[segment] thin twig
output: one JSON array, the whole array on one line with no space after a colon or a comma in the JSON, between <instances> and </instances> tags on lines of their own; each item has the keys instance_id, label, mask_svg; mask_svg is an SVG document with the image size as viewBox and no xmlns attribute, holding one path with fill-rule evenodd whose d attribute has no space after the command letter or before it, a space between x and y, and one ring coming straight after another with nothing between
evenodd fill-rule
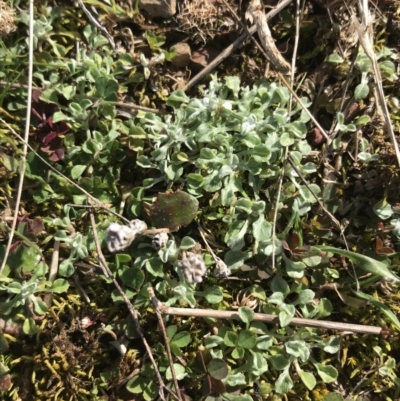
<instances>
[{"instance_id":1,"label":"thin twig","mask_svg":"<svg viewBox=\"0 0 400 401\"><path fill-rule=\"evenodd\" d=\"M6 249L0 269L0 276L1 276L5 267L12 243L16 227L21 199L26 168L26 159L28 151L27 143L29 138L30 125L31 115L32 93L33 60L33 56L34 20L34 7L33 0L29 0L29 42L28 46L29 56L28 79L28 84L27 105L26 114L25 131L24 135L25 141L23 148L23 153L21 159L19 182L17 192L13 220Z\"/></svg>"},{"instance_id":2,"label":"thin twig","mask_svg":"<svg viewBox=\"0 0 400 401\"><path fill-rule=\"evenodd\" d=\"M142 111L156 113L160 113L160 110L156 108L151 108L143 106L138 105L134 103L114 102L109 101L108 104L111 104L120 107L128 108Z\"/></svg>"},{"instance_id":3,"label":"thin twig","mask_svg":"<svg viewBox=\"0 0 400 401\"><path fill-rule=\"evenodd\" d=\"M263 6L261 0L251 0L247 9L246 13L246 17L252 22L254 21L257 27L257 31L259 39L264 50L266 56L267 62L272 64L275 68L275 69L285 73L289 73L291 68L290 64L285 60L281 53L277 48L269 27L265 17L265 11Z\"/></svg>"},{"instance_id":4,"label":"thin twig","mask_svg":"<svg viewBox=\"0 0 400 401\"><path fill-rule=\"evenodd\" d=\"M150 285L147 289L158 319L159 326L163 335L168 359L172 377L176 392L178 398L182 401L181 393L180 392L176 375L173 362L172 355L168 338L163 320L162 316L157 306L157 299L153 289Z\"/></svg>"},{"instance_id":5,"label":"thin twig","mask_svg":"<svg viewBox=\"0 0 400 401\"><path fill-rule=\"evenodd\" d=\"M347 331L353 333L360 333L376 335L380 335L382 331L381 327L336 322L301 318L292 318L289 325L294 326L319 328L340 331ZM177 316L200 317L223 319L241 320L238 311L228 311L205 309L179 308L171 307L164 305L155 297L155 301L160 312L165 314ZM277 315L273 315L258 313L254 313L254 317L253 320L276 324L279 324L279 318Z\"/></svg>"},{"instance_id":6,"label":"thin twig","mask_svg":"<svg viewBox=\"0 0 400 401\"><path fill-rule=\"evenodd\" d=\"M188 90L201 80L203 77L209 73L218 65L225 59L246 40L249 35L253 35L257 30L257 26L254 25L245 32L235 41L229 46L225 49L207 66L189 81L183 89L184 91ZM272 10L266 15L266 20L269 21L284 8L292 2L292 0L284 0L280 3Z\"/></svg>"},{"instance_id":7,"label":"thin twig","mask_svg":"<svg viewBox=\"0 0 400 401\"><path fill-rule=\"evenodd\" d=\"M102 26L98 20L94 17L92 15L89 11L84 4L82 0L78 0L78 3L89 20L90 22L104 34L112 47L115 51L115 45L113 37L111 36L104 26Z\"/></svg>"},{"instance_id":8,"label":"thin twig","mask_svg":"<svg viewBox=\"0 0 400 401\"><path fill-rule=\"evenodd\" d=\"M146 349L149 358L153 366L155 373L159 386L159 394L161 399L165 401L164 388L175 400L180 401L177 395L165 385L159 371L151 350L143 333L138 319L138 313L115 278L110 270L102 252L99 241L96 226L94 215L91 209L90 211L90 219L95 243L99 261L102 268L106 277L110 278L113 282L114 285L126 304L130 314L132 316L135 328L141 339Z\"/></svg>"}]
</instances>

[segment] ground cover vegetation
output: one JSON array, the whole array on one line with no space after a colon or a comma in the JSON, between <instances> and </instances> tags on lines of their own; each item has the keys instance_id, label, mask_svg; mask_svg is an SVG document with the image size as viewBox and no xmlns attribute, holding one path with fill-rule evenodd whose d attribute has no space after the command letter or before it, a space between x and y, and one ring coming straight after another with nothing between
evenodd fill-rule
<instances>
[{"instance_id":1,"label":"ground cover vegetation","mask_svg":"<svg viewBox=\"0 0 400 401\"><path fill-rule=\"evenodd\" d=\"M275 48L268 49L261 33L246 36L217 63L218 57L257 21L257 1L182 1L173 18L153 18L140 9L140 1L119 0L34 1L33 16L27 0L0 1L0 393L3 400L306 400L399 400L399 253L400 230L398 137L400 128L399 101L400 2L324 1L310 0L286 1L269 23ZM178 63L183 41L191 48L190 62ZM264 3L267 12L280 6L273 0Z\"/></svg>"}]
</instances>

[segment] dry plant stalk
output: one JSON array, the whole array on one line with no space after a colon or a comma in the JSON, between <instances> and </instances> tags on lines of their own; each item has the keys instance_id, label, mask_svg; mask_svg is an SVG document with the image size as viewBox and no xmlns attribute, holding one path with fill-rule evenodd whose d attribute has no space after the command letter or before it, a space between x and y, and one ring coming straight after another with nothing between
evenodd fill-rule
<instances>
[{"instance_id":1,"label":"dry plant stalk","mask_svg":"<svg viewBox=\"0 0 400 401\"><path fill-rule=\"evenodd\" d=\"M342 323L338 322L317 320L301 318L293 318L289 324L289 325L294 326L319 328L352 333L379 335L382 333L382 327ZM226 311L202 309L180 308L170 307L163 304L155 297L152 299L153 305L157 305L157 309L162 313L176 316L199 317L204 317L222 319L226 319L241 320L238 311ZM279 317L276 315L272 315L260 313L255 313L253 320L256 321L260 321L268 323L279 324Z\"/></svg>"},{"instance_id":2,"label":"dry plant stalk","mask_svg":"<svg viewBox=\"0 0 400 401\"><path fill-rule=\"evenodd\" d=\"M15 17L15 11L7 4L2 0L0 0L0 36L4 36L16 30Z\"/></svg>"},{"instance_id":3,"label":"dry plant stalk","mask_svg":"<svg viewBox=\"0 0 400 401\"><path fill-rule=\"evenodd\" d=\"M277 48L271 34L267 21L263 5L261 4L260 0L252 0L246 12L246 18L250 20L250 23L254 21L257 27L257 30L260 41L268 57L268 61L272 63L276 69L284 73L291 73L291 67L289 63L285 60Z\"/></svg>"}]
</instances>

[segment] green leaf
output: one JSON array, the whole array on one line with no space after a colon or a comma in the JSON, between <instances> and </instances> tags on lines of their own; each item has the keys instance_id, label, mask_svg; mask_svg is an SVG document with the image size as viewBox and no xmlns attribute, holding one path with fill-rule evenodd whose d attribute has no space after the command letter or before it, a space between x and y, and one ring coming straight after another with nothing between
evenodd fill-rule
<instances>
[{"instance_id":1,"label":"green leaf","mask_svg":"<svg viewBox=\"0 0 400 401\"><path fill-rule=\"evenodd\" d=\"M209 302L211 304L216 304L222 301L223 299L223 294L220 288L216 286L210 286L212 287L208 287L204 293L204 295L208 303Z\"/></svg>"},{"instance_id":2,"label":"green leaf","mask_svg":"<svg viewBox=\"0 0 400 401\"><path fill-rule=\"evenodd\" d=\"M71 170L71 177L72 179L76 179L80 177L83 173L87 167L87 165L75 165Z\"/></svg>"},{"instance_id":3,"label":"green leaf","mask_svg":"<svg viewBox=\"0 0 400 401\"><path fill-rule=\"evenodd\" d=\"M139 291L144 282L145 276L142 270L138 268L134 267L124 270L121 275L121 279L125 285L126 285L137 291Z\"/></svg>"},{"instance_id":4,"label":"green leaf","mask_svg":"<svg viewBox=\"0 0 400 401\"><path fill-rule=\"evenodd\" d=\"M137 375L128 381L126 385L126 389L130 392L134 394L142 394L145 388L147 383L146 379L139 375Z\"/></svg>"},{"instance_id":5,"label":"green leaf","mask_svg":"<svg viewBox=\"0 0 400 401\"><path fill-rule=\"evenodd\" d=\"M57 279L52 283L51 290L52 292L57 293L62 293L67 291L69 287L69 284L67 280L63 279L59 278L61 279Z\"/></svg>"},{"instance_id":6,"label":"green leaf","mask_svg":"<svg viewBox=\"0 0 400 401\"><path fill-rule=\"evenodd\" d=\"M159 387L158 383L154 382L155 381L150 381L146 387L143 393L143 397L145 401L150 401L156 399L157 396L159 392Z\"/></svg>"},{"instance_id":7,"label":"green leaf","mask_svg":"<svg viewBox=\"0 0 400 401\"><path fill-rule=\"evenodd\" d=\"M241 320L248 325L254 318L254 311L250 308L245 306L243 307L239 307L238 313Z\"/></svg>"},{"instance_id":8,"label":"green leaf","mask_svg":"<svg viewBox=\"0 0 400 401\"><path fill-rule=\"evenodd\" d=\"M231 347L235 347L237 343L238 339L238 336L235 332L231 331L227 331L225 334L224 339L224 344L227 346Z\"/></svg>"},{"instance_id":9,"label":"green leaf","mask_svg":"<svg viewBox=\"0 0 400 401\"><path fill-rule=\"evenodd\" d=\"M287 353L301 359L303 362L307 361L310 355L310 351L309 348L305 342L306 341L298 340L295 340L291 341L287 341L285 344L285 348Z\"/></svg>"},{"instance_id":10,"label":"green leaf","mask_svg":"<svg viewBox=\"0 0 400 401\"><path fill-rule=\"evenodd\" d=\"M322 401L344 401L343 396L341 394L337 393L328 393L330 394L326 394L323 398Z\"/></svg>"},{"instance_id":11,"label":"green leaf","mask_svg":"<svg viewBox=\"0 0 400 401\"><path fill-rule=\"evenodd\" d=\"M226 380L226 384L230 386L236 386L248 384L246 378L244 374L240 372L238 372L234 374L230 373L227 378Z\"/></svg>"},{"instance_id":12,"label":"green leaf","mask_svg":"<svg viewBox=\"0 0 400 401\"><path fill-rule=\"evenodd\" d=\"M182 365L175 363L173 365L177 380L182 380L185 376L186 378L187 374L184 367ZM170 367L169 366L166 372L166 376L167 380L172 380L172 376Z\"/></svg>"},{"instance_id":13,"label":"green leaf","mask_svg":"<svg viewBox=\"0 0 400 401\"><path fill-rule=\"evenodd\" d=\"M336 253L346 257L352 261L356 265L360 268L365 271L387 279L390 279L396 282L400 282L400 278L393 273L389 270L386 264L377 260L370 258L370 257L353 252L328 246L317 246L313 247L322 251Z\"/></svg>"},{"instance_id":14,"label":"green leaf","mask_svg":"<svg viewBox=\"0 0 400 401\"><path fill-rule=\"evenodd\" d=\"M327 59L328 62L333 63L340 64L344 62L344 60L341 56L336 53L332 53L334 54L329 55Z\"/></svg>"},{"instance_id":15,"label":"green leaf","mask_svg":"<svg viewBox=\"0 0 400 401\"><path fill-rule=\"evenodd\" d=\"M146 260L145 264L147 271L156 277L164 277L163 267L163 263L162 262L158 257L154 257L147 260Z\"/></svg>"},{"instance_id":16,"label":"green leaf","mask_svg":"<svg viewBox=\"0 0 400 401\"><path fill-rule=\"evenodd\" d=\"M35 321L31 318L26 318L23 324L23 331L26 335L30 335L31 336L36 334L37 332L37 327Z\"/></svg>"},{"instance_id":17,"label":"green leaf","mask_svg":"<svg viewBox=\"0 0 400 401\"><path fill-rule=\"evenodd\" d=\"M288 357L287 357L283 355L277 354L269 357L268 360L272 365L274 369L278 370L282 370L286 369L290 366L290 362Z\"/></svg>"},{"instance_id":18,"label":"green leaf","mask_svg":"<svg viewBox=\"0 0 400 401\"><path fill-rule=\"evenodd\" d=\"M183 331L178 333L173 337L171 342L173 343L180 348L187 346L191 341L191 337L190 333L186 331Z\"/></svg>"},{"instance_id":19,"label":"green leaf","mask_svg":"<svg viewBox=\"0 0 400 401\"><path fill-rule=\"evenodd\" d=\"M356 100L364 99L368 97L369 91L369 87L367 83L363 82L356 86L354 93L354 96Z\"/></svg>"},{"instance_id":20,"label":"green leaf","mask_svg":"<svg viewBox=\"0 0 400 401\"><path fill-rule=\"evenodd\" d=\"M276 381L275 384L275 389L277 393L281 394L285 394L289 392L293 386L293 382L289 374L288 369L285 369L280 375Z\"/></svg>"},{"instance_id":21,"label":"green leaf","mask_svg":"<svg viewBox=\"0 0 400 401\"><path fill-rule=\"evenodd\" d=\"M227 266L230 270L234 271L240 268L246 260L253 256L251 252L234 251L230 250L225 254L225 256L224 260Z\"/></svg>"},{"instance_id":22,"label":"green leaf","mask_svg":"<svg viewBox=\"0 0 400 401\"><path fill-rule=\"evenodd\" d=\"M105 100L112 101L117 101L118 99L117 94L119 87L118 83L116 80L104 77L101 77L96 80L95 85L97 91L99 96L104 98Z\"/></svg>"},{"instance_id":23,"label":"green leaf","mask_svg":"<svg viewBox=\"0 0 400 401\"><path fill-rule=\"evenodd\" d=\"M313 301L315 295L314 291L310 290L311 289L307 289L305 290L304 290L299 293L298 298L293 304L296 305L302 305L307 304Z\"/></svg>"},{"instance_id":24,"label":"green leaf","mask_svg":"<svg viewBox=\"0 0 400 401\"><path fill-rule=\"evenodd\" d=\"M213 358L209 363L207 368L209 373L213 378L218 380L222 380L226 378L228 374L228 367L225 361L221 359L217 358Z\"/></svg>"},{"instance_id":25,"label":"green leaf","mask_svg":"<svg viewBox=\"0 0 400 401\"><path fill-rule=\"evenodd\" d=\"M171 325L166 328L167 336L168 340L171 341L173 337L176 333L178 328L177 325Z\"/></svg>"},{"instance_id":26,"label":"green leaf","mask_svg":"<svg viewBox=\"0 0 400 401\"><path fill-rule=\"evenodd\" d=\"M224 343L224 339L218 336L214 335L207 337L204 339L204 343L206 348L214 348Z\"/></svg>"},{"instance_id":27,"label":"green leaf","mask_svg":"<svg viewBox=\"0 0 400 401\"><path fill-rule=\"evenodd\" d=\"M285 327L289 325L291 321L294 316L295 312L295 307L292 305L286 305L285 310L282 310L279 314L279 319L281 327Z\"/></svg>"},{"instance_id":28,"label":"green leaf","mask_svg":"<svg viewBox=\"0 0 400 401\"><path fill-rule=\"evenodd\" d=\"M269 335L264 335L257 338L257 340L256 347L261 350L267 350L272 346L273 342L273 337Z\"/></svg>"},{"instance_id":29,"label":"green leaf","mask_svg":"<svg viewBox=\"0 0 400 401\"><path fill-rule=\"evenodd\" d=\"M338 373L337 369L332 366L328 365L324 365L319 363L313 362L314 365L317 370L319 376L320 376L324 383L329 383L333 382L337 379L338 375Z\"/></svg>"},{"instance_id":30,"label":"green leaf","mask_svg":"<svg viewBox=\"0 0 400 401\"><path fill-rule=\"evenodd\" d=\"M249 349L253 348L256 344L257 338L256 340L256 335L252 332L248 330L244 330L239 333L238 344L238 346L243 347L241 348Z\"/></svg>"},{"instance_id":31,"label":"green leaf","mask_svg":"<svg viewBox=\"0 0 400 401\"><path fill-rule=\"evenodd\" d=\"M242 359L244 356L245 352L244 348L240 347L236 347L232 352L232 358L237 359Z\"/></svg>"},{"instance_id":32,"label":"green leaf","mask_svg":"<svg viewBox=\"0 0 400 401\"><path fill-rule=\"evenodd\" d=\"M315 388L316 384L316 380L313 374L301 370L300 373L300 377L302 381L309 390L313 390Z\"/></svg>"},{"instance_id":33,"label":"green leaf","mask_svg":"<svg viewBox=\"0 0 400 401\"><path fill-rule=\"evenodd\" d=\"M183 237L180 245L179 248L183 250L187 250L194 247L196 245L196 241L190 237L186 236L184 237Z\"/></svg>"},{"instance_id":34,"label":"green leaf","mask_svg":"<svg viewBox=\"0 0 400 401\"><path fill-rule=\"evenodd\" d=\"M393 215L393 210L390 204L384 199L375 204L373 208L374 211L377 216L383 220L385 220L389 218Z\"/></svg>"}]
</instances>

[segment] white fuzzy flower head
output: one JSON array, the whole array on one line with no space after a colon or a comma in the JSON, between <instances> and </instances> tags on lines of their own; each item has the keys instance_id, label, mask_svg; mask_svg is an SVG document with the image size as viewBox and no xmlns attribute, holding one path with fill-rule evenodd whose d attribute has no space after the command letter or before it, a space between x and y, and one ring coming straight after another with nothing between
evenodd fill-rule
<instances>
[{"instance_id":1,"label":"white fuzzy flower head","mask_svg":"<svg viewBox=\"0 0 400 401\"><path fill-rule=\"evenodd\" d=\"M108 250L111 252L117 252L122 250L128 247L132 242L135 238L137 231L133 230L130 226L126 226L115 223L112 223L107 229L106 234L106 238L105 238Z\"/></svg>"},{"instance_id":2,"label":"white fuzzy flower head","mask_svg":"<svg viewBox=\"0 0 400 401\"><path fill-rule=\"evenodd\" d=\"M180 261L178 266L181 271L183 276L188 282L192 284L201 283L207 271L204 260L200 255L190 252L187 253L187 258Z\"/></svg>"},{"instance_id":3,"label":"white fuzzy flower head","mask_svg":"<svg viewBox=\"0 0 400 401\"><path fill-rule=\"evenodd\" d=\"M137 219L130 221L130 228L138 234L141 234L148 229L147 225L144 221Z\"/></svg>"}]
</instances>

